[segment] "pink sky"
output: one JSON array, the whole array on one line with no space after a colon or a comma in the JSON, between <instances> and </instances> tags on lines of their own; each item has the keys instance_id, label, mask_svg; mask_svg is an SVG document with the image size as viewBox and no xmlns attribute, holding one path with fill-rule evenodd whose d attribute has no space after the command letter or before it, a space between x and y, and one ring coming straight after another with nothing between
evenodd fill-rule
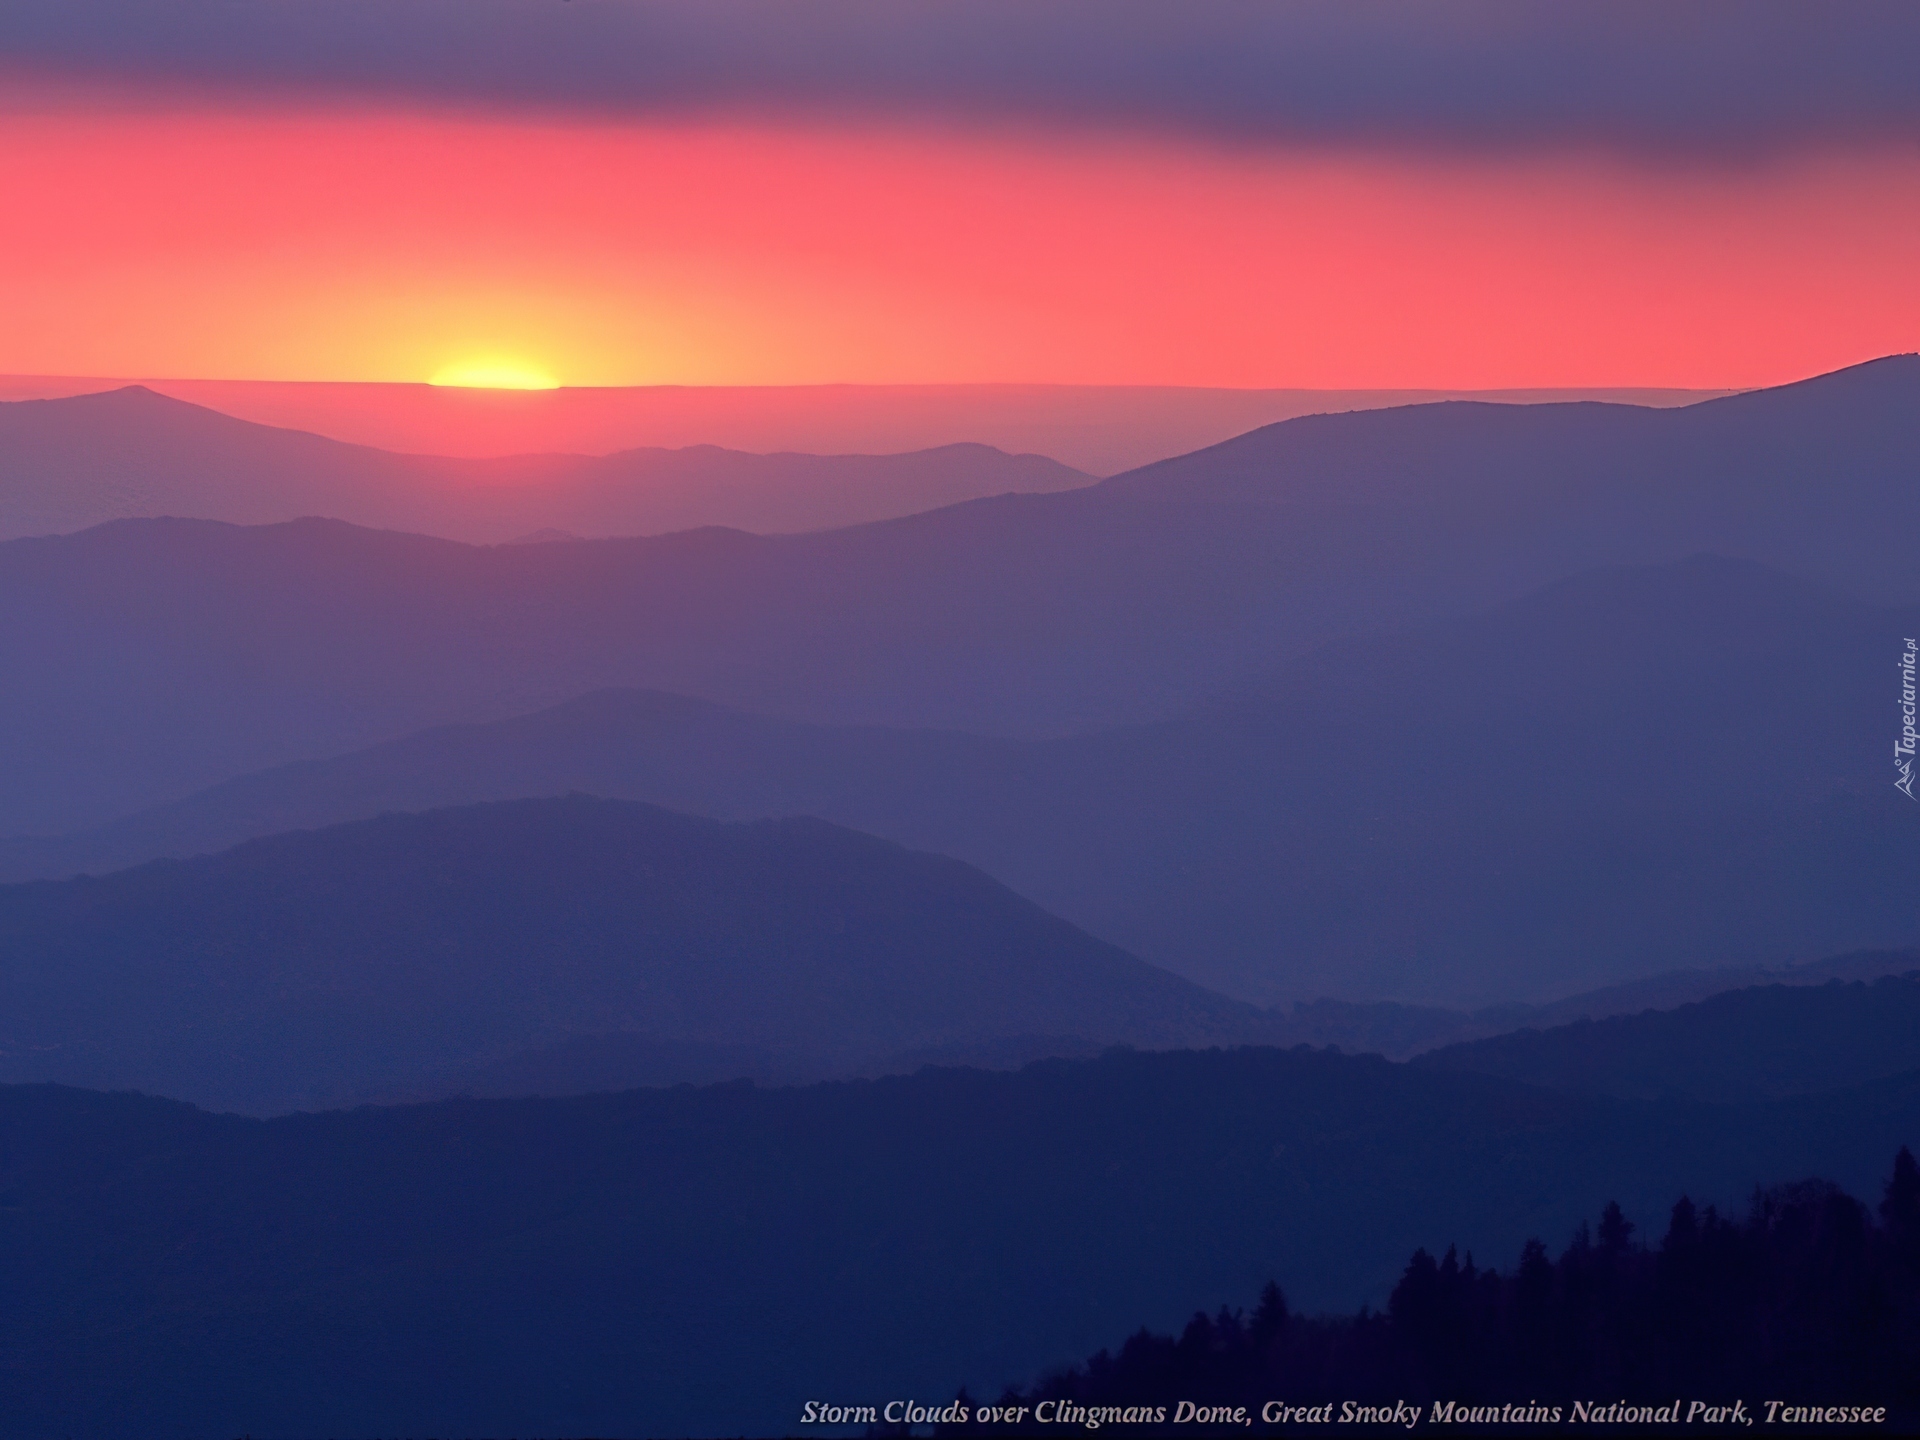
<instances>
[{"instance_id":1,"label":"pink sky","mask_svg":"<svg viewBox=\"0 0 1920 1440\"><path fill-rule=\"evenodd\" d=\"M1907 149L1661 166L1562 154L1437 158L1189 144L1122 136L448 118L396 113L66 106L0 114L0 193L14 198L0 238L0 373L416 381L468 360L502 358L571 385L1023 382L1329 388L1614 386L1745 387L1786 381L1920 344L1920 158Z\"/></svg>"}]
</instances>

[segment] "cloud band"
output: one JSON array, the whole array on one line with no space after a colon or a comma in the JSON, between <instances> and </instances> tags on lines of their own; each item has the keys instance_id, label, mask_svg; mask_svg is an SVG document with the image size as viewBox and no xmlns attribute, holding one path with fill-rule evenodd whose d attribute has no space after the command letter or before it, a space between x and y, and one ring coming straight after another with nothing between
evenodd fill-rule
<instances>
[{"instance_id":1,"label":"cloud band","mask_svg":"<svg viewBox=\"0 0 1920 1440\"><path fill-rule=\"evenodd\" d=\"M1454 0L1450 3L1261 3L1257 0L243 0L18 0L0 9L0 70L13 78L132 87L143 91L558 113L614 118L756 118L1034 125L1149 132L1229 144L1347 145L1483 150L1584 146L1644 156L1756 155L1804 145L1916 144L1920 135L1920 7L1902 0L1787 3L1783 0Z\"/></svg>"}]
</instances>

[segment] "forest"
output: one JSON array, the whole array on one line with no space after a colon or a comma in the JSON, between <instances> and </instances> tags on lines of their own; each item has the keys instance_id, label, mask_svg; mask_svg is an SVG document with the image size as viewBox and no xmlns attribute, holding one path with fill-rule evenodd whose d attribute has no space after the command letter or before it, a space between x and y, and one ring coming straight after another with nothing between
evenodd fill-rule
<instances>
[{"instance_id":1,"label":"forest","mask_svg":"<svg viewBox=\"0 0 1920 1440\"><path fill-rule=\"evenodd\" d=\"M1594 1421L1641 1426L1800 1421L1808 1415L1914 1433L1920 1414L1920 1169L1903 1146L1876 1211L1831 1183L1812 1180L1757 1190L1743 1218L1680 1197L1657 1244L1639 1238L1617 1204L1608 1203L1594 1226L1582 1224L1556 1260L1538 1239L1528 1241L1512 1271L1478 1266L1470 1253L1415 1251L1384 1309L1326 1318L1292 1314L1279 1284L1268 1282L1252 1313L1228 1308L1194 1315L1177 1338L1141 1329L1119 1347L999 1397L986 1410L1013 1419L987 1420L963 1393L968 1420L938 1427L942 1435L1018 1434L1069 1427L1186 1435L1300 1427L1419 1410L1422 1422L1497 1426L1504 1435Z\"/></svg>"}]
</instances>

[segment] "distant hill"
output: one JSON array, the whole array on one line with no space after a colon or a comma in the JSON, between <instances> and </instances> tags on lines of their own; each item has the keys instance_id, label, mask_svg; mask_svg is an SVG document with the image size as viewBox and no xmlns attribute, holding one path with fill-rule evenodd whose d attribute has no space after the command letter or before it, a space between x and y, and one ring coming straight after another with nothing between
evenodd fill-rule
<instances>
[{"instance_id":1,"label":"distant hill","mask_svg":"<svg viewBox=\"0 0 1920 1440\"><path fill-rule=\"evenodd\" d=\"M985 499L903 520L803 536L764 537L715 528L644 539L479 547L313 519L252 529L188 520L123 521L75 535L0 543L0 664L13 682L0 691L0 744L22 761L0 772L0 834L49 833L100 822L273 763L339 753L438 724L505 718L607 686L644 686L828 722L926 724L1036 734L1162 713L1269 659L1273 643L1242 611L1273 606L1263 591L1276 554L1292 547L1285 515L1264 506L1232 535L1219 505L1102 504L1087 511L1053 509L1060 495Z\"/></svg>"},{"instance_id":2,"label":"distant hill","mask_svg":"<svg viewBox=\"0 0 1920 1440\"><path fill-rule=\"evenodd\" d=\"M1431 1051L1414 1062L1423 1069L1481 1073L1577 1093L1727 1102L1833 1090L1914 1070L1920 1051L1920 968L1869 982L1743 988L1666 1011L1649 1011L1546 1029L1535 1028Z\"/></svg>"},{"instance_id":3,"label":"distant hill","mask_svg":"<svg viewBox=\"0 0 1920 1440\"><path fill-rule=\"evenodd\" d=\"M78 531L117 518L179 516L258 526L312 515L478 543L501 543L544 529L588 537L655 534L718 525L764 534L823 529L907 515L989 495L1060 490L1091 483L1091 477L1039 455L1011 455L981 444L957 444L900 455L753 454L708 445L627 450L605 456L533 455L484 460L399 454L236 419L135 385L97 394L0 404L0 539Z\"/></svg>"},{"instance_id":4,"label":"distant hill","mask_svg":"<svg viewBox=\"0 0 1920 1440\"><path fill-rule=\"evenodd\" d=\"M959 861L913 852L811 819L727 825L629 803L574 797L396 816L258 841L211 858L156 863L107 878L0 887L0 1078L135 1088L257 1113L356 1099L583 1035L629 1032L694 1059L693 1072L656 1065L651 1079L709 1077L697 1049L770 1053L789 1071L846 1069L915 1048L1055 1035L1100 1043L1187 1044L1271 1035L1265 1015L1160 971L1051 917Z\"/></svg>"},{"instance_id":5,"label":"distant hill","mask_svg":"<svg viewBox=\"0 0 1920 1440\"><path fill-rule=\"evenodd\" d=\"M932 805L1027 752L1021 744L949 732L812 725L647 690L601 690L532 714L481 724L436 727L370 749L241 776L172 803L73 835L0 840L0 882L115 870L156 858L211 853L257 837L369 818L387 811L416 811L487 801L583 793L650 802L730 820L805 813L841 816L856 810L899 827L924 795Z\"/></svg>"},{"instance_id":6,"label":"distant hill","mask_svg":"<svg viewBox=\"0 0 1920 1440\"><path fill-rule=\"evenodd\" d=\"M574 791L646 800L728 819L807 813L970 862L1072 922L1202 984L1263 1002L1390 999L1459 1011L1500 1002L1542 1002L1674 971L1745 965L1745 973L1678 982L1672 1004L1768 977L1762 969L1857 949L1920 944L1920 904L1901 877L1920 862L1920 828L1889 764L1901 636L1920 632L1920 610L1872 607L1753 564L1699 556L1671 566L1600 569L1468 619L1324 647L1166 722L1039 742L785 720L647 692L604 692L506 722L432 730L364 752L262 772L85 835L0 845L0 876L67 874L222 848L256 835L403 810ZM1504 1027L1452 1016L1296 1016L1300 1038L1407 1051Z\"/></svg>"},{"instance_id":7,"label":"distant hill","mask_svg":"<svg viewBox=\"0 0 1920 1440\"><path fill-rule=\"evenodd\" d=\"M0 776L0 834L51 833L98 823L268 765L344 752L434 725L507 718L608 686L650 688L820 723L946 728L1035 738L1166 717L1328 643L1466 617L1598 566L1673 563L1702 550L1764 564L1853 595L1902 604L1920 597L1904 535L1918 532L1920 358L1898 357L1799 385L1670 410L1596 406L1434 406L1297 420L1168 467L1053 494L1002 495L870 525L775 538L713 528L654 538L476 548L316 520L246 529L195 521L124 521L74 535L0 543L0 747L17 761ZM1369 465L1399 477L1360 483Z\"/></svg>"},{"instance_id":8,"label":"distant hill","mask_svg":"<svg viewBox=\"0 0 1920 1440\"><path fill-rule=\"evenodd\" d=\"M1453 399L1524 403L1574 399L1657 406L1693 403L1727 391L1631 388L1476 391L1386 390L1250 390L1183 386L1020 384L563 387L544 391L502 391L402 382L193 380L174 378L145 382L165 394L243 419L398 452L441 455L603 454L635 448L712 444L753 453L890 454L977 440L1011 453L1042 453L1090 474L1109 475L1294 416ZM96 393L138 382L140 378L0 376L0 399L48 398Z\"/></svg>"},{"instance_id":9,"label":"distant hill","mask_svg":"<svg viewBox=\"0 0 1920 1440\"><path fill-rule=\"evenodd\" d=\"M777 1089L737 1085L558 1100L454 1102L250 1121L147 1098L40 1087L0 1087L1 1437L59 1434L782 1434L796 1429L805 1399L948 1398L963 1379L981 1396L1112 1343L1144 1323L1164 1332L1224 1298L1249 1299L1276 1277L1299 1312L1383 1304L1413 1247L1456 1245L1484 1265L1510 1266L1534 1235L1558 1250L1601 1197L1617 1199L1642 1234L1659 1235L1676 1194L1741 1214L1755 1184L1814 1174L1877 1196L1893 1151L1920 1136L1920 1079L1754 1105L1659 1104L1567 1095L1482 1076L1314 1052L1247 1049L1046 1062L1012 1074L946 1070L876 1081Z\"/></svg>"},{"instance_id":10,"label":"distant hill","mask_svg":"<svg viewBox=\"0 0 1920 1440\"><path fill-rule=\"evenodd\" d=\"M1457 565L1475 555L1503 565L1540 547L1551 529L1561 563L1593 565L1661 558L1650 546L1736 555L1779 566L1886 601L1917 598L1915 571L1901 562L1901 534L1886 531L1881 517L1899 514L1902 527L1920 510L1910 479L1920 458L1920 428L1892 419L1920 393L1920 354L1905 353L1792 384L1672 409L1652 409L1587 402L1502 409L1464 400L1356 414L1302 417L1111 478L1099 490L1135 498L1268 503L1303 511L1359 506L1386 531L1420 540L1415 563Z\"/></svg>"},{"instance_id":11,"label":"distant hill","mask_svg":"<svg viewBox=\"0 0 1920 1440\"><path fill-rule=\"evenodd\" d=\"M1359 1003L1325 998L1294 1004L1279 1015L1287 1039L1315 1045L1333 1045L1351 1053L1379 1053L1390 1059L1404 1059L1446 1046L1527 1029L1548 1030L1580 1022L1675 1008L1733 991L1762 986L1812 987L1835 981L1865 981L1920 970L1920 949L1858 951L1819 960L1779 966L1743 965L1669 971L1536 1004L1508 1002L1471 1011L1383 1002Z\"/></svg>"}]
</instances>

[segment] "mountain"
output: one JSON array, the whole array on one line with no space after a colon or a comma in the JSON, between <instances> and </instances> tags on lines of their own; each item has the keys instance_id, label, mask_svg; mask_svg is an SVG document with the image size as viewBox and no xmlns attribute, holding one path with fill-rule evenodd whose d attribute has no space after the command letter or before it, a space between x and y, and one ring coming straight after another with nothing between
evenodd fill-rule
<instances>
[{"instance_id":1,"label":"mountain","mask_svg":"<svg viewBox=\"0 0 1920 1440\"><path fill-rule=\"evenodd\" d=\"M1692 403L1726 391L1628 388L1479 391L1383 390L1240 390L1187 386L1012 384L565 387L538 391L508 391L400 382L182 380L147 380L163 394L246 420L404 453L479 457L559 453L596 455L640 447L684 447L705 442L748 452L898 453L978 440L1012 453L1040 453L1091 474L1109 475L1302 414L1461 399L1522 403L1582 399L1655 406ZM52 398L96 393L137 382L139 378L0 376L0 399Z\"/></svg>"},{"instance_id":2,"label":"mountain","mask_svg":"<svg viewBox=\"0 0 1920 1440\"><path fill-rule=\"evenodd\" d=\"M1707 551L1758 560L1881 600L1911 600L1920 595L1903 540L1920 509L1911 479L1920 456L1920 429L1892 418L1920 394L1920 354L1886 358L1801 382L1668 410L1584 402L1503 409L1460 400L1358 414L1305 416L1114 477L1099 488L1134 498L1265 503L1303 510L1358 506L1409 546L1413 564L1457 567L1483 558L1501 568L1550 555L1560 568L1630 563Z\"/></svg>"},{"instance_id":3,"label":"mountain","mask_svg":"<svg viewBox=\"0 0 1920 1440\"><path fill-rule=\"evenodd\" d=\"M1892 779L1893 707L1903 636L1920 632L1920 609L1864 606L1748 563L1701 557L1675 565L1590 572L1470 620L1326 648L1162 729L1113 735L1106 773L1132 773L1133 828L1120 826L1120 786L1102 792L1088 841L1040 885L998 861L987 867L1050 907L1156 961L1236 993L1275 999L1324 994L1470 1005L1552 998L1684 967L1781 962L1920 941L1920 912L1896 867L1920 862L1920 827ZM1286 973L1292 995L1256 988L1262 973Z\"/></svg>"},{"instance_id":4,"label":"mountain","mask_svg":"<svg viewBox=\"0 0 1920 1440\"><path fill-rule=\"evenodd\" d=\"M1920 911L1901 877L1920 860L1920 831L1888 761L1898 720L1896 659L1920 609L1874 607L1750 563L1701 556L1672 565L1595 570L1469 619L1325 646L1168 721L1038 742L785 720L647 692L603 692L506 722L436 729L358 753L261 772L84 835L0 846L0 875L66 874L221 848L256 835L403 810L574 791L641 799L726 819L806 813L968 861L1075 924L1202 984L1267 1004L1327 997L1453 1007L1544 1001L1677 970L1746 965L1746 974L1682 983L1671 1004L1768 976L1756 967L1920 940ZM1465 1017L1296 1016L1300 1038L1406 1049L1527 1022L1525 1011L1476 1031Z\"/></svg>"},{"instance_id":5,"label":"mountain","mask_svg":"<svg viewBox=\"0 0 1920 1440\"><path fill-rule=\"evenodd\" d=\"M111 876L0 888L0 1077L144 1089L259 1113L360 1096L584 1035L628 1033L677 1046L751 1048L817 1074L915 1048L1053 1035L1154 1045L1249 1039L1271 1032L1261 1011L1204 991L1087 936L963 865L807 819L726 825L632 803L573 797L396 816L258 841L211 858L157 863Z\"/></svg>"},{"instance_id":6,"label":"mountain","mask_svg":"<svg viewBox=\"0 0 1920 1440\"><path fill-rule=\"evenodd\" d=\"M1785 966L1742 965L1668 971L1538 1004L1508 1002L1471 1011L1383 1002L1361 1003L1324 998L1296 1003L1279 1017L1287 1039L1318 1046L1333 1045L1352 1053L1377 1053L1396 1061L1492 1036L1509 1035L1519 1030L1548 1031L1580 1023L1657 1010L1669 1010L1734 991L1764 986L1801 987L1874 980L1920 970L1920 949L1859 951Z\"/></svg>"},{"instance_id":7,"label":"mountain","mask_svg":"<svg viewBox=\"0 0 1920 1440\"><path fill-rule=\"evenodd\" d=\"M1739 1214L1756 1184L1818 1173L1859 1194L1878 1194L1888 1157L1920 1135L1920 1082L1911 1076L1852 1091L1748 1105L1661 1104L1568 1095L1496 1079L1318 1052L1247 1049L1044 1062L1016 1073L939 1070L875 1081L770 1089L737 1084L557 1100L469 1101L248 1120L154 1099L37 1086L0 1088L1 1434L782 1434L797 1428L804 1400L947 1399L964 1379L979 1397L1110 1344L1144 1323L1164 1331L1224 1297L1251 1297L1272 1277L1304 1313L1383 1304L1413 1247L1455 1244L1484 1263L1510 1265L1533 1235L1558 1249L1600 1197L1616 1198L1642 1233L1659 1233L1676 1194Z\"/></svg>"},{"instance_id":8,"label":"mountain","mask_svg":"<svg viewBox=\"0 0 1920 1440\"><path fill-rule=\"evenodd\" d=\"M501 543L534 531L560 530L587 537L654 534L718 525L762 533L815 530L902 516L992 494L1060 490L1090 483L1091 477L1039 455L1010 455L985 445L957 444L901 455L752 454L708 445L627 450L603 456L532 455L483 460L400 454L240 420L136 386L70 398L0 403L0 539L76 531L114 519L171 515L257 525L316 516L479 543Z\"/></svg>"},{"instance_id":9,"label":"mountain","mask_svg":"<svg viewBox=\"0 0 1920 1440\"><path fill-rule=\"evenodd\" d=\"M1643 1012L1546 1029L1530 1027L1513 1033L1431 1051L1414 1062L1424 1069L1487 1074L1559 1090L1630 1097L1738 1101L1837 1089L1905 1073L1920 1053L1920 969L1874 981L1790 987L1777 985L1734 990L1670 1010Z\"/></svg>"},{"instance_id":10,"label":"mountain","mask_svg":"<svg viewBox=\"0 0 1920 1440\"><path fill-rule=\"evenodd\" d=\"M1162 718L1329 642L1471 615L1600 564L1670 563L1707 548L1881 600L1911 602L1917 591L1902 537L1920 521L1920 498L1908 481L1919 458L1920 360L1902 356L1798 385L1667 411L1601 406L1436 406L1290 421L1243 443L1285 450L1293 425L1351 465L1262 490L1204 480L1254 466L1238 450L1058 494L1000 496L870 525L781 538L710 529L654 538L478 548L315 521L245 529L188 521L126 521L71 536L0 543L0 743L17 762L0 777L0 833L57 832L98 823L268 765L356 749L433 725L506 718L607 686L651 688L816 722L946 728L1031 737ZM1420 503L1341 485L1354 467L1391 460ZM1433 448L1382 446L1408 429L1439 428Z\"/></svg>"},{"instance_id":11,"label":"mountain","mask_svg":"<svg viewBox=\"0 0 1920 1440\"><path fill-rule=\"evenodd\" d=\"M535 713L492 722L438 727L327 760L295 762L233 779L174 802L74 835L0 840L0 882L116 870L153 859L211 853L263 836L369 818L388 811L417 811L479 802L583 793L648 801L675 809L733 819L809 813L832 816L857 810L898 828L923 808L948 804L999 765L1016 766L1028 751L1022 744L948 732L816 725L652 691L600 690Z\"/></svg>"},{"instance_id":12,"label":"mountain","mask_svg":"<svg viewBox=\"0 0 1920 1440\"><path fill-rule=\"evenodd\" d=\"M79 534L0 543L0 663L13 682L0 693L0 742L22 762L0 772L0 833L56 832L103 821L267 765L350 750L435 724L504 718L608 686L646 686L814 719L1041 732L1160 712L1265 660L1272 644L1241 612L1257 600L1248 583L1288 547L1284 515L1262 506L1234 536L1222 536L1223 507L1104 503L1083 511L1052 508L1067 496L1007 496L880 524L805 536L763 537L716 528L642 539L477 547L313 519L253 529L187 520L122 521Z\"/></svg>"}]
</instances>

